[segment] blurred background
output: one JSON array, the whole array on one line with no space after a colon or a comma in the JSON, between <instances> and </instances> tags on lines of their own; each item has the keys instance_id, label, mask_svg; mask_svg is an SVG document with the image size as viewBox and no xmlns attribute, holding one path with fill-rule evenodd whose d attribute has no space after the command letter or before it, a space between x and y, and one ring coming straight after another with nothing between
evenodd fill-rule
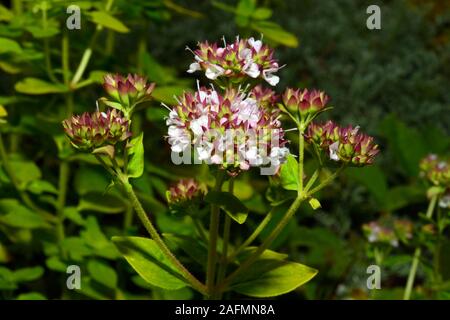
<instances>
[{"instance_id":1,"label":"blurred background","mask_svg":"<svg viewBox=\"0 0 450 320\"><path fill-rule=\"evenodd\" d=\"M60 121L73 113L95 110L95 102L103 93L100 83L104 72L141 73L157 84L153 100L133 121L133 130L145 132L146 174L136 182L141 200L154 215L161 232L193 233L189 220L168 215L164 192L180 177L204 177L203 166L173 166L170 161L170 149L163 137L168 133L164 118L168 113L159 103L174 104L173 96L194 88L199 75L185 73L194 56L185 47L194 49L199 41L221 42L223 37L230 42L236 37L254 36L275 47L275 56L284 67L279 73L281 80L275 90L280 93L287 87L316 88L327 92L334 108L328 116L339 123L357 125L375 137L382 150L375 165L355 171L349 169L335 184L320 195L322 208L314 212L305 205L272 247L290 254L291 259L319 269L319 274L310 283L280 299L401 299L417 238L413 235L393 246L368 242L362 226L374 220L407 219L417 231L428 223L419 217L427 208L426 186L419 176L419 161L429 153L448 155L450 148L450 2L427 0L358 1L350 0L325 1L289 0L190 1L186 0L16 1L0 5L0 130L4 149L0 169L0 298L88 298L99 299L142 298L198 298L188 289L172 292L148 286L122 263L109 240L110 236L125 232L140 234L138 223L122 218L131 207L117 191L104 192L109 182L106 174L87 157L74 154L64 137ZM429 249L423 257L431 262L418 269L416 298L450 299L450 245L448 231L424 240ZM243 240L266 212L275 197L266 180L255 171L243 175L237 183L237 195L251 210L249 223L234 229L232 237ZM58 253L57 242L46 221L33 221L34 204L49 212L60 212L64 218L65 239L62 244L70 255L62 258ZM89 275L81 290L71 292L61 289L67 260L82 265ZM370 291L366 288L367 265L382 264L382 290ZM374 3L381 7L381 30L368 30L366 8ZM81 30L68 30L66 7L72 3L81 8ZM14 182L5 170L5 156L17 174ZM11 211L23 213L17 220L4 217ZM61 172L61 162L71 163L68 172ZM290 137L292 150L296 150L296 136ZM286 120L284 128L294 127ZM110 275L106 281L101 273Z\"/></svg>"}]
</instances>

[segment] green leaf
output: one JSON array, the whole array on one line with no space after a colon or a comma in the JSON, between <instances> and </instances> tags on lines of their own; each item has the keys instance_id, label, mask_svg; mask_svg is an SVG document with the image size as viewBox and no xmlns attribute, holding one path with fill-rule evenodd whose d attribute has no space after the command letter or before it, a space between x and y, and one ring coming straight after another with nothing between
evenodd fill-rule
<instances>
[{"instance_id":1,"label":"green leaf","mask_svg":"<svg viewBox=\"0 0 450 320\"><path fill-rule=\"evenodd\" d=\"M321 205L318 199L314 198L311 198L309 201L309 203L311 207L313 210L317 210L317 209L321 208Z\"/></svg>"},{"instance_id":2,"label":"green leaf","mask_svg":"<svg viewBox=\"0 0 450 320\"><path fill-rule=\"evenodd\" d=\"M70 220L76 224L81 226L85 224L85 220L77 209L76 207L65 207L63 211L63 213L64 217Z\"/></svg>"},{"instance_id":3,"label":"green leaf","mask_svg":"<svg viewBox=\"0 0 450 320\"><path fill-rule=\"evenodd\" d=\"M117 214L122 212L127 209L127 205L125 201L121 198L113 194L107 193L108 194L97 192L90 192L81 196L77 209L79 211L94 211L107 214Z\"/></svg>"},{"instance_id":4,"label":"green leaf","mask_svg":"<svg viewBox=\"0 0 450 320\"><path fill-rule=\"evenodd\" d=\"M2 263L6 263L10 261L10 256L6 247L0 242L0 264Z\"/></svg>"},{"instance_id":5,"label":"green leaf","mask_svg":"<svg viewBox=\"0 0 450 320\"><path fill-rule=\"evenodd\" d=\"M205 266L207 261L207 249L205 245L197 239L193 237L189 236L177 235L173 234L163 233L164 238L168 240L168 243L180 248L186 253L194 260L202 266Z\"/></svg>"},{"instance_id":6,"label":"green leaf","mask_svg":"<svg viewBox=\"0 0 450 320\"><path fill-rule=\"evenodd\" d=\"M30 161L18 160L11 160L10 163L11 168L15 172L15 176L18 181L20 188L25 189L30 182L40 179L42 175L40 170L38 166L34 162Z\"/></svg>"},{"instance_id":7,"label":"green leaf","mask_svg":"<svg viewBox=\"0 0 450 320\"><path fill-rule=\"evenodd\" d=\"M11 270L5 267L0 266L0 290L13 290L17 288L17 286L15 282L14 283L13 273Z\"/></svg>"},{"instance_id":8,"label":"green leaf","mask_svg":"<svg viewBox=\"0 0 450 320\"><path fill-rule=\"evenodd\" d=\"M40 79L28 77L20 81L15 84L15 89L17 92L32 95L39 95L55 93L64 93L68 91L67 87L63 85L59 84L50 83Z\"/></svg>"},{"instance_id":9,"label":"green leaf","mask_svg":"<svg viewBox=\"0 0 450 320\"><path fill-rule=\"evenodd\" d=\"M187 284L183 277L174 265L166 258L157 245L154 240L137 237L113 237L112 240L127 261L142 278L149 283L158 287L170 290L175 290L185 287Z\"/></svg>"},{"instance_id":10,"label":"green leaf","mask_svg":"<svg viewBox=\"0 0 450 320\"><path fill-rule=\"evenodd\" d=\"M107 13L103 11L95 11L90 13L91 18L92 22L105 27L111 29L120 33L125 33L129 32L129 30L121 21Z\"/></svg>"},{"instance_id":11,"label":"green leaf","mask_svg":"<svg viewBox=\"0 0 450 320\"><path fill-rule=\"evenodd\" d=\"M18 54L22 53L22 49L19 44L15 41L7 38L0 38L0 54L7 53L11 53Z\"/></svg>"},{"instance_id":12,"label":"green leaf","mask_svg":"<svg viewBox=\"0 0 450 320\"><path fill-rule=\"evenodd\" d=\"M49 227L46 221L39 215L31 211L26 207L21 204L15 199L0 199L0 224L5 224L12 227L19 228L31 229Z\"/></svg>"},{"instance_id":13,"label":"green leaf","mask_svg":"<svg viewBox=\"0 0 450 320\"><path fill-rule=\"evenodd\" d=\"M19 269L15 271L13 271L12 277L14 282L18 283L21 282L28 282L36 280L42 277L44 273L44 269L39 266L35 266L37 267L32 267Z\"/></svg>"},{"instance_id":14,"label":"green leaf","mask_svg":"<svg viewBox=\"0 0 450 320\"><path fill-rule=\"evenodd\" d=\"M45 296L38 292L28 292L30 293L26 293L20 294L17 298L17 300L47 300L47 298Z\"/></svg>"},{"instance_id":15,"label":"green leaf","mask_svg":"<svg viewBox=\"0 0 450 320\"><path fill-rule=\"evenodd\" d=\"M114 245L105 235L100 228L96 218L93 216L89 216L85 221L85 230L80 233L81 237L85 242L89 248L92 248L95 255L109 259L115 259L120 257L120 253L119 253Z\"/></svg>"},{"instance_id":16,"label":"green leaf","mask_svg":"<svg viewBox=\"0 0 450 320\"><path fill-rule=\"evenodd\" d=\"M230 193L226 192L210 191L205 197L205 201L211 204L217 205L223 209L233 220L240 224L244 223L248 215L248 210L245 206L237 197Z\"/></svg>"},{"instance_id":17,"label":"green leaf","mask_svg":"<svg viewBox=\"0 0 450 320\"><path fill-rule=\"evenodd\" d=\"M298 163L296 159L293 155L289 154L287 157L287 161L281 166L280 173L281 184L284 189L289 190L293 190L297 191L298 189Z\"/></svg>"},{"instance_id":18,"label":"green leaf","mask_svg":"<svg viewBox=\"0 0 450 320\"><path fill-rule=\"evenodd\" d=\"M97 260L90 260L88 263L87 268L92 278L92 279L105 286L111 289L115 289L117 286L117 275L114 269L108 265L104 263Z\"/></svg>"},{"instance_id":19,"label":"green leaf","mask_svg":"<svg viewBox=\"0 0 450 320\"><path fill-rule=\"evenodd\" d=\"M152 92L152 96L155 100L171 105L177 103L176 98L175 100L174 96L180 96L183 92L187 91L185 87L177 86L164 86L160 87L155 87L154 91Z\"/></svg>"},{"instance_id":20,"label":"green leaf","mask_svg":"<svg viewBox=\"0 0 450 320\"><path fill-rule=\"evenodd\" d=\"M128 169L128 177L132 178L136 178L140 177L143 173L144 169L144 158L143 135L142 131L138 136L134 137L130 142L131 146L128 151L129 158Z\"/></svg>"},{"instance_id":21,"label":"green leaf","mask_svg":"<svg viewBox=\"0 0 450 320\"><path fill-rule=\"evenodd\" d=\"M26 30L31 33L34 38L39 39L52 37L60 33L60 30L56 27L51 27L43 28L39 26L29 26L25 28L27 29Z\"/></svg>"},{"instance_id":22,"label":"green leaf","mask_svg":"<svg viewBox=\"0 0 450 320\"><path fill-rule=\"evenodd\" d=\"M54 185L47 181L38 179L40 180L37 180L31 181L29 185L27 186L27 190L35 194L50 193L54 194L58 194L58 191Z\"/></svg>"},{"instance_id":23,"label":"green leaf","mask_svg":"<svg viewBox=\"0 0 450 320\"><path fill-rule=\"evenodd\" d=\"M254 0L240 0L236 8L236 16L235 20L237 25L241 27L244 27L248 25L249 21L249 17L251 16L255 9L256 5L256 1Z\"/></svg>"},{"instance_id":24,"label":"green leaf","mask_svg":"<svg viewBox=\"0 0 450 320\"><path fill-rule=\"evenodd\" d=\"M262 8L257 8L252 14L252 18L259 20L265 20L271 17L272 15L272 11L270 8L266 8L260 7Z\"/></svg>"},{"instance_id":25,"label":"green leaf","mask_svg":"<svg viewBox=\"0 0 450 320\"><path fill-rule=\"evenodd\" d=\"M385 202L388 190L387 179L385 174L378 165L372 165L367 167L359 168L348 168L345 173L353 179L364 185L373 196L380 206Z\"/></svg>"},{"instance_id":26,"label":"green leaf","mask_svg":"<svg viewBox=\"0 0 450 320\"><path fill-rule=\"evenodd\" d=\"M272 297L284 294L294 290L312 279L316 275L318 271L302 264L291 262L276 260L259 260L243 275L235 279L235 283L231 287L232 290L248 296L261 298Z\"/></svg>"},{"instance_id":27,"label":"green leaf","mask_svg":"<svg viewBox=\"0 0 450 320\"><path fill-rule=\"evenodd\" d=\"M284 45L288 47L292 47L294 48L299 46L299 42L296 36L280 27L279 25L273 22L262 20L256 21L251 24L251 27L255 30L263 34L263 36L267 38L276 43Z\"/></svg>"},{"instance_id":28,"label":"green leaf","mask_svg":"<svg viewBox=\"0 0 450 320\"><path fill-rule=\"evenodd\" d=\"M86 256L91 256L94 252L88 245L88 244L84 239L77 237L66 237L61 243L61 247L69 254L70 258L78 262L78 261L82 261Z\"/></svg>"}]
</instances>

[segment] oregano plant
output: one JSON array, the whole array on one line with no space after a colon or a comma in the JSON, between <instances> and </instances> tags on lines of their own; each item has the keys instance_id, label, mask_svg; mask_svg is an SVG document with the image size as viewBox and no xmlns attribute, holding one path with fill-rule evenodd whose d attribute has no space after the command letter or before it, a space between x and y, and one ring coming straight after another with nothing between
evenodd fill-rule
<instances>
[{"instance_id":1,"label":"oregano plant","mask_svg":"<svg viewBox=\"0 0 450 320\"><path fill-rule=\"evenodd\" d=\"M168 214L190 216L196 228L196 237L190 238L180 234L161 234L156 226L151 212L146 212L135 191L133 180L144 173L144 152L158 152L144 149L143 132L132 132L131 127L138 106L151 98L155 86L139 75L124 76L109 74L104 77L104 86L107 96L98 99L97 111L72 116L63 122L64 129L73 146L81 152L90 152L111 176L111 187L116 187L127 196L148 235L144 237L121 235L113 236L113 242L127 261L142 278L151 285L171 290L190 286L208 299L220 299L230 291L253 297L271 297L287 293L312 280L319 270L289 259L286 254L271 250L271 246L305 202L315 210L321 207L317 194L332 183L347 167L361 167L372 164L380 149L373 138L361 132L358 126L342 127L331 121L322 122L315 119L331 108L328 95L319 90L287 88L280 96L271 88L279 83L279 71L283 66L277 61L274 50L260 40L237 38L229 44L223 39L223 44L203 42L192 52L194 60L187 69L189 73L203 73L209 83L202 86L198 80L195 92L186 92L176 98L177 104L169 106L164 105L169 111L166 121L168 129L167 141L172 151L171 161L177 158L178 164L189 165L207 164L208 173L215 177L211 185L193 179L183 179L168 190L166 196L170 209ZM250 209L235 195L235 187L244 172L256 169L268 179L273 188L284 189L283 195L273 201L265 216L244 241L236 242L232 235L232 228L246 223ZM281 204L288 206L268 233L267 226L274 221L274 209ZM298 143L289 143L284 127L294 125ZM312 172L305 170L305 158L310 156L315 159L316 167ZM256 241L265 230L266 234L260 243Z\"/></svg>"}]
</instances>

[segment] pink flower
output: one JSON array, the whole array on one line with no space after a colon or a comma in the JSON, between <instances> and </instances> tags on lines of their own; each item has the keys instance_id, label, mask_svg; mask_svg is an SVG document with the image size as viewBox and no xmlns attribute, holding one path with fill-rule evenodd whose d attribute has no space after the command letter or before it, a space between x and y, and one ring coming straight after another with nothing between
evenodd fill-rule
<instances>
[{"instance_id":1,"label":"pink flower","mask_svg":"<svg viewBox=\"0 0 450 320\"><path fill-rule=\"evenodd\" d=\"M126 77L116 74L108 74L104 76L103 88L113 100L115 102L119 103L123 106L131 106L149 100L156 84L153 83L148 83L146 78L135 74L134 75L130 74Z\"/></svg>"},{"instance_id":2,"label":"pink flower","mask_svg":"<svg viewBox=\"0 0 450 320\"><path fill-rule=\"evenodd\" d=\"M273 57L273 50L267 46L263 44L261 40L255 40L254 38L244 39L236 38L235 42L228 44L224 43L223 48L216 43L210 44L207 42L199 43L197 50L193 51L195 58L195 62L191 63L187 72L192 73L198 71L204 71L205 75L208 79L215 80L220 77L232 78L234 83L244 80L246 76L254 79L261 78L268 82L270 85L275 86L279 81L279 77L274 74L280 69L278 62Z\"/></svg>"},{"instance_id":3,"label":"pink flower","mask_svg":"<svg viewBox=\"0 0 450 320\"><path fill-rule=\"evenodd\" d=\"M301 117L303 118L310 114L315 114L319 112L325 108L329 100L329 98L324 92L316 90L312 90L304 89L304 90L288 88L284 93L282 97L285 107L292 113L300 113Z\"/></svg>"},{"instance_id":4,"label":"pink flower","mask_svg":"<svg viewBox=\"0 0 450 320\"><path fill-rule=\"evenodd\" d=\"M254 96L235 89L227 89L222 95L213 89L201 87L194 94L186 93L179 97L179 103L173 107L166 122L169 128L168 140L173 152L179 152L193 145L199 159L208 163L218 164L227 169L239 168L246 171L252 166L256 167L271 163L280 166L289 151L285 146L287 142L284 138L284 132L279 121L277 112L268 112Z\"/></svg>"}]
</instances>

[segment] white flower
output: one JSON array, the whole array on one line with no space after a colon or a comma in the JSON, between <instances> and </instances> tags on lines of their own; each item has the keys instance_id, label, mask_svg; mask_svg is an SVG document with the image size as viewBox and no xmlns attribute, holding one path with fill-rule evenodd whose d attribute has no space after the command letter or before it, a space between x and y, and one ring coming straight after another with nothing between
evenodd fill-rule
<instances>
[{"instance_id":1,"label":"white flower","mask_svg":"<svg viewBox=\"0 0 450 320\"><path fill-rule=\"evenodd\" d=\"M260 40L254 40L254 38L252 37L248 39L248 42L256 52L259 52L262 46L262 41Z\"/></svg>"},{"instance_id":2,"label":"white flower","mask_svg":"<svg viewBox=\"0 0 450 320\"><path fill-rule=\"evenodd\" d=\"M263 70L263 77L270 85L275 86L279 83L280 79L279 77L273 74L273 72L277 72L278 70L278 68L271 68Z\"/></svg>"},{"instance_id":3,"label":"white flower","mask_svg":"<svg viewBox=\"0 0 450 320\"><path fill-rule=\"evenodd\" d=\"M198 118L191 121L189 127L196 136L203 134L204 130L203 129L208 127L208 116L206 115L202 115L202 116Z\"/></svg>"},{"instance_id":4,"label":"white flower","mask_svg":"<svg viewBox=\"0 0 450 320\"><path fill-rule=\"evenodd\" d=\"M243 70L247 75L253 78L257 78L260 74L259 65L251 61L249 61L245 66L244 64Z\"/></svg>"},{"instance_id":5,"label":"white flower","mask_svg":"<svg viewBox=\"0 0 450 320\"><path fill-rule=\"evenodd\" d=\"M210 64L206 70L205 72L205 76L209 79L211 80L215 80L224 73L224 69L222 67L212 64Z\"/></svg>"},{"instance_id":6,"label":"white flower","mask_svg":"<svg viewBox=\"0 0 450 320\"><path fill-rule=\"evenodd\" d=\"M171 150L174 152L181 152L187 148L191 143L189 134L186 130L182 128L178 128L174 126L170 126L168 131L169 137L168 141L171 146Z\"/></svg>"},{"instance_id":7,"label":"white flower","mask_svg":"<svg viewBox=\"0 0 450 320\"><path fill-rule=\"evenodd\" d=\"M339 157L337 153L338 151L339 145L339 141L337 141L335 142L329 146L329 153L330 159L335 161L339 161Z\"/></svg>"},{"instance_id":8,"label":"white flower","mask_svg":"<svg viewBox=\"0 0 450 320\"><path fill-rule=\"evenodd\" d=\"M191 63L188 70L186 71L189 73L193 73L197 71L201 70L200 64L197 62L193 62L195 63Z\"/></svg>"}]
</instances>

